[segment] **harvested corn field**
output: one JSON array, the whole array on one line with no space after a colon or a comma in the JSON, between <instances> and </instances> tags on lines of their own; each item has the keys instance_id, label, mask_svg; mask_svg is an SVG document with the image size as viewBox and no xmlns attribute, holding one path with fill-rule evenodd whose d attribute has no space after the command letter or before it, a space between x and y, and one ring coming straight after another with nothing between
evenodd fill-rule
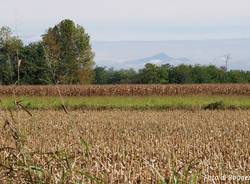
<instances>
[{"instance_id":1,"label":"harvested corn field","mask_svg":"<svg viewBox=\"0 0 250 184\"><path fill-rule=\"evenodd\" d=\"M7 96L11 95L24 96L78 96L156 96L185 95L245 95L250 96L250 84L202 84L200 85L69 85L47 86L0 86L0 96Z\"/></svg>"},{"instance_id":2,"label":"harvested corn field","mask_svg":"<svg viewBox=\"0 0 250 184\"><path fill-rule=\"evenodd\" d=\"M225 183L234 183L238 181L230 180L229 176L248 176L250 172L250 141L249 137L250 131L250 111L232 111L228 110L222 111L128 111L114 110L112 111L74 111L67 114L61 111L33 111L27 112L19 111L9 112L1 110L0 131L0 177L2 183L182 183L221 183L216 177L227 176Z\"/></svg>"}]
</instances>

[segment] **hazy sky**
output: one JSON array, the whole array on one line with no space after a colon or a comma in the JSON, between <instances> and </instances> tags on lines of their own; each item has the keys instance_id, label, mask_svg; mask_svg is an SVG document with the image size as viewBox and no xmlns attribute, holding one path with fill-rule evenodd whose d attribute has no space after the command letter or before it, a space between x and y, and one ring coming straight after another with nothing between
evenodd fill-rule
<instances>
[{"instance_id":1,"label":"hazy sky","mask_svg":"<svg viewBox=\"0 0 250 184\"><path fill-rule=\"evenodd\" d=\"M96 41L138 40L174 40L213 39L236 38L250 38L250 0L69 0L0 0L0 26L7 25L11 27L18 35L27 41L37 40L42 33L49 27L54 25L63 19L67 18L72 19L86 28L92 39Z\"/></svg>"}]
</instances>

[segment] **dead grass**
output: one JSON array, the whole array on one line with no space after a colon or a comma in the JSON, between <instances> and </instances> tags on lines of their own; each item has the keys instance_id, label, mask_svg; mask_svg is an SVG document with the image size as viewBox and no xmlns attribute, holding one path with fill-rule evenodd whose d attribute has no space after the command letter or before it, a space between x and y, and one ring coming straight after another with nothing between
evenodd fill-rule
<instances>
[{"instance_id":1,"label":"dead grass","mask_svg":"<svg viewBox=\"0 0 250 184\"><path fill-rule=\"evenodd\" d=\"M248 176L250 172L250 141L249 137L250 131L250 111L193 111L128 111L114 110L112 111L72 111L67 114L62 111L31 111L32 116L24 111L15 112L1 111L0 128L0 173L1 183L204 183L204 177L209 175L218 176L224 175Z\"/></svg>"}]
</instances>

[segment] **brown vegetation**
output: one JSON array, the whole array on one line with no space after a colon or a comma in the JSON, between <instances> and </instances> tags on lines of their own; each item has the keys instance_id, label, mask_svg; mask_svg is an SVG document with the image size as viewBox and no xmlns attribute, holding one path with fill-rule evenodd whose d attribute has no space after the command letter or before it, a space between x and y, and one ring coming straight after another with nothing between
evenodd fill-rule
<instances>
[{"instance_id":1,"label":"brown vegetation","mask_svg":"<svg viewBox=\"0 0 250 184\"><path fill-rule=\"evenodd\" d=\"M25 111L19 112L1 111L0 128L0 177L2 183L56 183L169 183L174 183L177 179L186 183L204 183L204 177L209 175L216 176L226 175L247 176L250 172L250 141L249 137L250 131L250 111L230 111L225 111L120 111L74 111L67 114L62 111L30 111L31 115ZM213 183L211 180L206 183ZM225 183L232 183L231 180Z\"/></svg>"},{"instance_id":2,"label":"brown vegetation","mask_svg":"<svg viewBox=\"0 0 250 184\"><path fill-rule=\"evenodd\" d=\"M60 90L62 96L117 96L139 96L162 95L160 96L169 95L250 95L250 84L203 84L199 85L193 84L195 85L70 85L48 86L0 86L0 95L11 95L14 93L20 96L58 96L58 90Z\"/></svg>"}]
</instances>

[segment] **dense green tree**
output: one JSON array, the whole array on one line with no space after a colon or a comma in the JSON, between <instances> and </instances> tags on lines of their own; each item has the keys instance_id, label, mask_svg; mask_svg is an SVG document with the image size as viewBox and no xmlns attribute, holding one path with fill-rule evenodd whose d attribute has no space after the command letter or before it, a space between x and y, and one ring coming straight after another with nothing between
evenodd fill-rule
<instances>
[{"instance_id":1,"label":"dense green tree","mask_svg":"<svg viewBox=\"0 0 250 184\"><path fill-rule=\"evenodd\" d=\"M228 79L230 82L231 83L246 83L248 82L247 73L239 70L232 70L228 72L227 73Z\"/></svg>"},{"instance_id":2,"label":"dense green tree","mask_svg":"<svg viewBox=\"0 0 250 184\"><path fill-rule=\"evenodd\" d=\"M49 28L46 34L43 35L43 41L45 52L46 57L50 72L54 83L66 84L81 83L90 83L92 79L92 72L94 63L93 58L94 55L91 48L90 42L90 38L85 31L83 27L74 24L74 22L70 20L64 20L52 28Z\"/></svg>"},{"instance_id":3,"label":"dense green tree","mask_svg":"<svg viewBox=\"0 0 250 184\"><path fill-rule=\"evenodd\" d=\"M146 64L144 68L140 70L139 71L139 78L141 83L148 84L161 84L168 83L169 81L168 73L169 69L168 65L156 66L158 65L149 63L147 64Z\"/></svg>"},{"instance_id":4,"label":"dense green tree","mask_svg":"<svg viewBox=\"0 0 250 184\"><path fill-rule=\"evenodd\" d=\"M138 79L137 78L137 73L135 70L131 69L126 69L128 70L123 69L119 70L115 70L112 68L107 69L104 67L99 67L97 66L94 71L95 71L95 78L94 83L97 84L127 84L136 83Z\"/></svg>"},{"instance_id":5,"label":"dense green tree","mask_svg":"<svg viewBox=\"0 0 250 184\"><path fill-rule=\"evenodd\" d=\"M37 43L32 43L28 45L23 48L22 54L23 60L22 58L21 76L21 82L24 84L51 84L53 83L51 73L49 72L49 68L47 62L46 63L45 51L42 42L35 42Z\"/></svg>"},{"instance_id":6,"label":"dense green tree","mask_svg":"<svg viewBox=\"0 0 250 184\"><path fill-rule=\"evenodd\" d=\"M140 82L143 83L153 84L154 83L159 83L158 66L154 64L149 63L147 64L146 64L144 68L139 71Z\"/></svg>"},{"instance_id":7,"label":"dense green tree","mask_svg":"<svg viewBox=\"0 0 250 184\"><path fill-rule=\"evenodd\" d=\"M117 71L120 73L120 83L123 84L129 84L136 83L138 79L137 79L138 77L137 73L134 69L130 68L132 69L123 70L125 69Z\"/></svg>"},{"instance_id":8,"label":"dense green tree","mask_svg":"<svg viewBox=\"0 0 250 184\"><path fill-rule=\"evenodd\" d=\"M210 79L211 80L207 83L225 83L230 81L227 81L227 79L226 72L224 70L213 65L208 65L210 66L202 66L205 67L208 75Z\"/></svg>"},{"instance_id":9,"label":"dense green tree","mask_svg":"<svg viewBox=\"0 0 250 184\"><path fill-rule=\"evenodd\" d=\"M170 81L170 83L184 84L187 83L194 83L194 81L192 79L192 66L190 65L186 65L183 64L179 65L175 67L173 67L170 71L169 77Z\"/></svg>"},{"instance_id":10,"label":"dense green tree","mask_svg":"<svg viewBox=\"0 0 250 184\"><path fill-rule=\"evenodd\" d=\"M245 74L245 76L247 80L248 83L250 83L250 71L247 71Z\"/></svg>"},{"instance_id":11,"label":"dense green tree","mask_svg":"<svg viewBox=\"0 0 250 184\"><path fill-rule=\"evenodd\" d=\"M114 68L109 68L107 71L108 75L108 79L107 80L108 84L119 84L121 79L121 75L120 75L119 71L114 70Z\"/></svg>"},{"instance_id":12,"label":"dense green tree","mask_svg":"<svg viewBox=\"0 0 250 184\"><path fill-rule=\"evenodd\" d=\"M158 71L159 83L164 84L170 83L169 82L169 72L171 68L172 67L168 64L163 64L165 65L161 65L158 69Z\"/></svg>"},{"instance_id":13,"label":"dense green tree","mask_svg":"<svg viewBox=\"0 0 250 184\"><path fill-rule=\"evenodd\" d=\"M9 27L3 27L1 28L0 29L0 82L3 84L13 84L18 82L18 70L20 55L20 53L23 47L23 43L22 42L18 37L12 36L12 33Z\"/></svg>"},{"instance_id":14,"label":"dense green tree","mask_svg":"<svg viewBox=\"0 0 250 184\"><path fill-rule=\"evenodd\" d=\"M97 67L99 66L95 67L94 72L95 76L94 83L97 84L107 84L108 82L108 76L109 78L108 74L109 75L105 67Z\"/></svg>"},{"instance_id":15,"label":"dense green tree","mask_svg":"<svg viewBox=\"0 0 250 184\"><path fill-rule=\"evenodd\" d=\"M199 65L195 65L192 69L191 76L192 74L192 81L195 83L211 83L211 77L208 73L207 67Z\"/></svg>"}]
</instances>

